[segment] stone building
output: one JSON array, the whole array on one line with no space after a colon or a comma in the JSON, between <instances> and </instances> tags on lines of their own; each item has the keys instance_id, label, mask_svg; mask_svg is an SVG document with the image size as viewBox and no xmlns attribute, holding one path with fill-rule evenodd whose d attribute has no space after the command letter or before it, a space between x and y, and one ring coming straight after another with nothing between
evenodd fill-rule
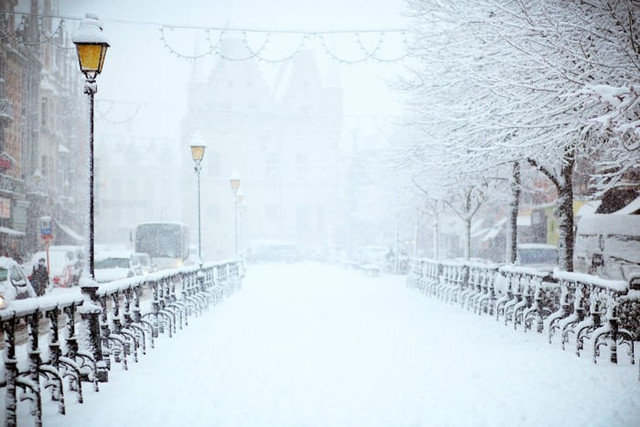
<instances>
[{"instance_id":1,"label":"stone building","mask_svg":"<svg viewBox=\"0 0 640 427\"><path fill-rule=\"evenodd\" d=\"M337 219L337 201L341 174L338 168L338 143L341 129L342 91L335 83L324 78L312 52L301 51L289 61L282 63L275 78L270 81L256 60L232 61L219 58L207 77L202 65L196 63L188 89L188 110L182 121L181 149L184 165L192 164L189 147L194 138L202 137L207 145L201 174L202 222L202 250L204 259L217 259L234 255L237 235L239 252L258 241L273 240L293 242L302 249L311 250L328 245L332 230ZM196 179L191 168L185 167L184 186L186 190L184 217L192 226L197 240ZM238 230L236 234L236 217L234 196L229 181L235 172L240 179L246 205L238 209ZM242 40L227 39L221 41L221 56L241 57L245 46Z\"/></svg>"},{"instance_id":2,"label":"stone building","mask_svg":"<svg viewBox=\"0 0 640 427\"><path fill-rule=\"evenodd\" d=\"M86 219L84 214L86 202L81 194L86 194L86 171L76 166L85 164L86 153L87 115L82 93L82 82L75 52L70 41L70 30L61 19L47 18L58 14L51 0L0 0L0 102L0 247L3 252L24 256L43 248L38 227L38 219L43 216L50 216L54 222L54 244L82 243L82 229Z\"/></svg>"}]
</instances>

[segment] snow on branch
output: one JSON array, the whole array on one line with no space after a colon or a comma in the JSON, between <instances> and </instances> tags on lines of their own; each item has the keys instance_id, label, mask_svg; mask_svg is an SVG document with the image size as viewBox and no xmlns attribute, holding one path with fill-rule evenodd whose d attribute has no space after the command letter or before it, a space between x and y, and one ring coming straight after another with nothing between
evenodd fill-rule
<instances>
[{"instance_id":1,"label":"snow on branch","mask_svg":"<svg viewBox=\"0 0 640 427\"><path fill-rule=\"evenodd\" d=\"M627 87L622 87L606 85L587 85L583 92L588 96L596 98L604 107L602 114L591 119L589 122L596 129L609 135L614 138L618 138L627 150L638 150L640 147L640 85L631 85Z\"/></svg>"}]
</instances>

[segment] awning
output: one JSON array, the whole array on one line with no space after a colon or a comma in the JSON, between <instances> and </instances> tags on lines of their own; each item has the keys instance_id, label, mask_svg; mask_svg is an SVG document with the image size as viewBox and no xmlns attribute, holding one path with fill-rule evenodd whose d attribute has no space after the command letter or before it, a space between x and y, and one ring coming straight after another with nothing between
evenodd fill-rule
<instances>
[{"instance_id":1,"label":"awning","mask_svg":"<svg viewBox=\"0 0 640 427\"><path fill-rule=\"evenodd\" d=\"M488 241L496 238L498 235L503 229L508 219L504 218L495 223L491 228L489 228L484 236L481 240L482 241Z\"/></svg>"},{"instance_id":2,"label":"awning","mask_svg":"<svg viewBox=\"0 0 640 427\"><path fill-rule=\"evenodd\" d=\"M612 213L614 214L623 214L627 215L630 214L634 214L639 211L640 211L640 196L633 200L633 201L623 208L615 212Z\"/></svg>"},{"instance_id":3,"label":"awning","mask_svg":"<svg viewBox=\"0 0 640 427\"><path fill-rule=\"evenodd\" d=\"M74 241L71 243L80 244L85 244L85 237L77 233L70 227L66 225L60 223L56 221L55 224L60 230L63 233L69 238ZM57 239L58 243L61 239Z\"/></svg>"},{"instance_id":4,"label":"awning","mask_svg":"<svg viewBox=\"0 0 640 427\"><path fill-rule=\"evenodd\" d=\"M477 237L485 234L487 230L487 229L481 226L485 223L484 219L480 219L480 220L472 222L471 228L470 231L472 237Z\"/></svg>"},{"instance_id":5,"label":"awning","mask_svg":"<svg viewBox=\"0 0 640 427\"><path fill-rule=\"evenodd\" d=\"M15 230L7 227L0 227L0 233L3 234L7 235L11 237L20 238L25 236L25 233L20 231Z\"/></svg>"},{"instance_id":6,"label":"awning","mask_svg":"<svg viewBox=\"0 0 640 427\"><path fill-rule=\"evenodd\" d=\"M576 217L581 217L586 215L590 215L594 214L597 209L600 205L602 201L591 201L583 204L578 210L576 214Z\"/></svg>"}]
</instances>

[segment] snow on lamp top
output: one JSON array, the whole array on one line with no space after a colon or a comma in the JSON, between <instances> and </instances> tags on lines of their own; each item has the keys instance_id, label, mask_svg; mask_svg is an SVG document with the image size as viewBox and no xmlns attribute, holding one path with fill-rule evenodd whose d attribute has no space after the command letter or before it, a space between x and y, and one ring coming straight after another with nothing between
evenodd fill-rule
<instances>
[{"instance_id":1,"label":"snow on lamp top","mask_svg":"<svg viewBox=\"0 0 640 427\"><path fill-rule=\"evenodd\" d=\"M206 146L205 142L200 132L196 131L193 137L193 140L190 146L192 154L192 158L196 163L200 163L203 159Z\"/></svg>"},{"instance_id":2,"label":"snow on lamp top","mask_svg":"<svg viewBox=\"0 0 640 427\"><path fill-rule=\"evenodd\" d=\"M103 32L102 25L96 14L87 13L85 19L82 20L78 28L74 33L71 39L77 48L78 57L81 70L88 79L94 79L102 70L107 49L110 45L106 36Z\"/></svg>"}]
</instances>

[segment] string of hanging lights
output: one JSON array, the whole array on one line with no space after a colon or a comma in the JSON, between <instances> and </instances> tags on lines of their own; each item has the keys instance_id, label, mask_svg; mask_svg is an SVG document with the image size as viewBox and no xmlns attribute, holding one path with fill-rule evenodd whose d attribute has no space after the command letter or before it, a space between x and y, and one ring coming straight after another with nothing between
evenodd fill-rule
<instances>
[{"instance_id":1,"label":"string of hanging lights","mask_svg":"<svg viewBox=\"0 0 640 427\"><path fill-rule=\"evenodd\" d=\"M370 61L389 63L402 61L409 55L407 31L402 29L345 30L313 31L209 27L182 25L171 25L154 22L146 22L122 20L102 20L108 22L140 26L151 26L158 27L162 46L171 54L184 60L194 60L214 55L227 61L239 61L256 60L268 63L279 63L289 61L313 41L317 41L323 52L335 61L346 64L356 64ZM67 21L80 21L81 18L56 15L39 15L39 36L35 41L27 40L23 37L28 12L6 11L0 10L0 15L5 14L22 15L21 23L12 31L0 32L0 41L11 40L24 45L38 45L48 43L63 49L72 49L75 47L66 45L61 38ZM195 32L198 37L204 35L205 45L199 52L187 53L190 48L180 49L174 37L178 32ZM240 39L246 48L246 54L234 56L220 49L220 41L224 38ZM275 54L270 51L269 47L277 44L274 39L288 39L290 47L286 52ZM46 18L59 20L57 27L52 33L46 34L41 21ZM349 54L340 53L332 45L335 37L340 37L342 44L354 47ZM399 39L395 49L390 49L391 55L385 56L384 47L389 38ZM363 34L378 36L372 47L367 47L363 40ZM263 38L257 46L249 40L258 36Z\"/></svg>"},{"instance_id":2,"label":"string of hanging lights","mask_svg":"<svg viewBox=\"0 0 640 427\"><path fill-rule=\"evenodd\" d=\"M65 20L60 17L55 29L49 33L45 29L44 16L38 16L38 36L33 40L25 40L24 36L27 32L27 16L22 16L18 25L12 30L7 24L0 26L0 42L5 43L9 43L13 42L27 46L37 46L45 44L50 44L62 49L76 49L72 46L64 46L62 43L65 32Z\"/></svg>"},{"instance_id":3,"label":"string of hanging lights","mask_svg":"<svg viewBox=\"0 0 640 427\"><path fill-rule=\"evenodd\" d=\"M129 124L136 118L142 107L142 105L138 103L132 103L128 102L105 100L99 100L96 104L96 118L101 121L113 125ZM113 116L113 109L115 105L121 105L126 104L131 105L131 112L125 117L114 119Z\"/></svg>"},{"instance_id":4,"label":"string of hanging lights","mask_svg":"<svg viewBox=\"0 0 640 427\"><path fill-rule=\"evenodd\" d=\"M205 32L207 46L199 52L192 54L183 53L166 35L184 28L164 26L160 28L161 40L164 47L174 56L189 60L197 59L214 54L224 60L235 61L256 60L269 63L278 63L290 60L315 40L320 46L325 54L337 62L348 64L356 64L371 61L390 63L402 61L408 56L408 47L407 32L403 30L338 31L316 32L258 30L242 29L219 29L215 28L197 29ZM220 49L220 40L226 37L240 39L245 47L245 54L240 56L233 56ZM288 44L294 46L283 54L274 57L269 55L269 46L274 45L273 41L274 37L287 38L294 41ZM399 49L388 49L394 52L394 56L384 56L385 40L393 37L398 39L396 45ZM336 49L330 46L338 44L342 46L349 45L353 48L350 54L339 54ZM253 46L249 39L250 34L254 36L258 35L263 38L258 47ZM375 37L375 41L372 47L367 47L363 39L363 34L367 34L368 38ZM211 32L218 32L217 40L212 41ZM340 43L335 42L340 37Z\"/></svg>"}]
</instances>

